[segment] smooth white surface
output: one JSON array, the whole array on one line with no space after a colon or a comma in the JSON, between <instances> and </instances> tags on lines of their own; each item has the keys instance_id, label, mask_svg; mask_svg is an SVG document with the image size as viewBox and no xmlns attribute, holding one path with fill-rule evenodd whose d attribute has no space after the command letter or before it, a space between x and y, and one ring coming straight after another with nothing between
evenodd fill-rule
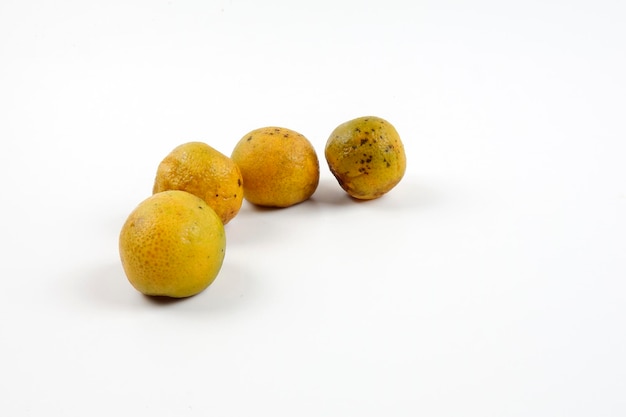
<instances>
[{"instance_id":1,"label":"smooth white surface","mask_svg":"<svg viewBox=\"0 0 626 417\"><path fill-rule=\"evenodd\" d=\"M0 5L0 93L2 293L0 308L0 413L9 416L213 415L222 416L618 416L626 414L626 157L625 7L621 1L456 2L452 1L169 1L3 1ZM287 126L306 135L318 150L322 171L321 185L311 201L283 210L258 210L247 204L227 228L228 247L224 266L216 282L199 296L177 302L157 302L138 294L125 279L117 253L117 235L128 213L149 194L157 164L178 143L202 139L228 155L238 139L250 130L267 125ZM391 193L377 201L357 203L347 198L330 175L322 155L327 136L337 124L361 115L379 115L394 123L405 143L408 160L407 176Z\"/></svg>"}]
</instances>

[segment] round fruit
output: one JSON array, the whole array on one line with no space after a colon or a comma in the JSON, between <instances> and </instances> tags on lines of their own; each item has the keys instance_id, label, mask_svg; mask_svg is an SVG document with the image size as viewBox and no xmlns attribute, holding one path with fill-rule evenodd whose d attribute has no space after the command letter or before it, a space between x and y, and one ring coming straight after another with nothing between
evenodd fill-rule
<instances>
[{"instance_id":1,"label":"round fruit","mask_svg":"<svg viewBox=\"0 0 626 417\"><path fill-rule=\"evenodd\" d=\"M218 215L200 198L186 191L172 190L155 194L140 203L131 213L122 228L119 238L119 251L122 264L128 280L137 290L146 295L165 296L178 298L192 296L202 291L213 282L221 268L225 252L225 236L224 227Z\"/></svg>"},{"instance_id":2,"label":"round fruit","mask_svg":"<svg viewBox=\"0 0 626 417\"><path fill-rule=\"evenodd\" d=\"M231 159L205 143L199 142L190 142L178 146L169 153L159 164L153 188L153 193L169 190L181 190L189 192L203 199L218 214L224 225L237 215L241 207L243 199L243 180L240 170Z\"/></svg>"},{"instance_id":3,"label":"round fruit","mask_svg":"<svg viewBox=\"0 0 626 417\"><path fill-rule=\"evenodd\" d=\"M331 133L325 148L325 156L330 169L341 187L352 197L365 200L378 198L388 192L399 183L405 173L406 165L406 158L403 144L395 128L387 121L379 117L369 116L354 119L340 125Z\"/></svg>"},{"instance_id":4,"label":"round fruit","mask_svg":"<svg viewBox=\"0 0 626 417\"><path fill-rule=\"evenodd\" d=\"M311 143L301 134L289 129L278 127L267 127L254 130L245 135L236 145L232 153L231 157L239 167L243 176L244 188L244 198L251 203L262 206L275 207L287 207L307 200L315 191L319 182L319 162L315 151Z\"/></svg>"}]
</instances>

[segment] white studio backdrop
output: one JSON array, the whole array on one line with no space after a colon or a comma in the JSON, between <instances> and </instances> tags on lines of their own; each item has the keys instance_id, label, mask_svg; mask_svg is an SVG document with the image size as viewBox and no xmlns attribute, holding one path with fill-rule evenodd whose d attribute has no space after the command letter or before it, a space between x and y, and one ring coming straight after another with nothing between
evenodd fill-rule
<instances>
[{"instance_id":1,"label":"white studio backdrop","mask_svg":"<svg viewBox=\"0 0 626 417\"><path fill-rule=\"evenodd\" d=\"M625 80L626 7L617 1L532 2L390 1L169 1L3 1L0 6L0 173L3 177L0 275L5 296L0 306L0 413L13 416L70 416L148 413L152 415L533 416L622 416L626 411L625 251L626 247ZM226 259L217 280L203 293L182 301L152 300L136 292L125 279L117 251L118 233L129 211L150 194L158 162L175 146L194 139L204 141L227 155L246 132L267 125L284 126L304 134L317 149L322 172L319 188L309 201L284 210L263 210L246 203L227 227ZM380 200L359 203L347 198L327 169L322 151L329 134L340 123L363 114L384 117L398 129L407 151L407 173L400 184Z\"/></svg>"}]
</instances>

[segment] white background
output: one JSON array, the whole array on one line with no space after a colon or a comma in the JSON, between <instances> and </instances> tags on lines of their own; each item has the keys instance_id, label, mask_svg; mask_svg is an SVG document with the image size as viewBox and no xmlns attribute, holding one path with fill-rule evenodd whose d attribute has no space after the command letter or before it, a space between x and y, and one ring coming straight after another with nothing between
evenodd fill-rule
<instances>
[{"instance_id":1,"label":"white background","mask_svg":"<svg viewBox=\"0 0 626 417\"><path fill-rule=\"evenodd\" d=\"M622 1L293 1L1 1L0 8L0 153L1 197L0 412L8 416L212 415L217 416L626 416L626 7ZM305 134L317 149L322 171L320 187L310 201L284 210L261 210L246 204L226 229L228 242L225 263L215 283L198 296L175 302L155 301L136 292L126 280L118 258L117 235L129 212L150 193L158 162L177 144L201 139L229 156L236 142L251 129L270 125L284 126ZM408 160L407 175L393 191L377 201L360 203L348 199L331 176L322 153L327 138L336 125L362 115L382 116L395 125L404 141Z\"/></svg>"}]
</instances>

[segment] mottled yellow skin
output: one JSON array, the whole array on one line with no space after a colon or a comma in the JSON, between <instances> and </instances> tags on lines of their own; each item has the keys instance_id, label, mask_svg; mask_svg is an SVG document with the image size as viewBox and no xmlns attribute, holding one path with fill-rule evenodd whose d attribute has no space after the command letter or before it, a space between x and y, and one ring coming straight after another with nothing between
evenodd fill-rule
<instances>
[{"instance_id":1,"label":"mottled yellow skin","mask_svg":"<svg viewBox=\"0 0 626 417\"><path fill-rule=\"evenodd\" d=\"M140 203L131 213L121 229L119 240L119 253L124 270L130 283L143 294L178 298L192 296L202 291L212 283L220 271L225 253L225 236L224 227L218 215L200 198L186 191L172 190L155 194Z\"/></svg>"},{"instance_id":2,"label":"mottled yellow skin","mask_svg":"<svg viewBox=\"0 0 626 417\"><path fill-rule=\"evenodd\" d=\"M241 207L243 199L243 178L237 165L228 157L205 143L199 142L189 142L180 145L171 151L159 164L153 188L153 193L169 190L181 190L189 192L203 199L218 214L224 225L237 215Z\"/></svg>"},{"instance_id":3,"label":"mottled yellow skin","mask_svg":"<svg viewBox=\"0 0 626 417\"><path fill-rule=\"evenodd\" d=\"M244 198L251 203L262 206L273 207L288 207L306 200L315 192L319 182L319 162L315 151L311 143L301 134L289 129L278 127L265 127L249 132L236 144L231 157L240 168L244 182Z\"/></svg>"},{"instance_id":4,"label":"mottled yellow skin","mask_svg":"<svg viewBox=\"0 0 626 417\"><path fill-rule=\"evenodd\" d=\"M379 198L397 185L403 177L406 167L406 157L403 144L395 128L387 121L381 118L372 116L366 116L351 120L338 126L330 135L325 148L325 156L330 169L342 188L351 196L357 199L368 200Z\"/></svg>"}]
</instances>

